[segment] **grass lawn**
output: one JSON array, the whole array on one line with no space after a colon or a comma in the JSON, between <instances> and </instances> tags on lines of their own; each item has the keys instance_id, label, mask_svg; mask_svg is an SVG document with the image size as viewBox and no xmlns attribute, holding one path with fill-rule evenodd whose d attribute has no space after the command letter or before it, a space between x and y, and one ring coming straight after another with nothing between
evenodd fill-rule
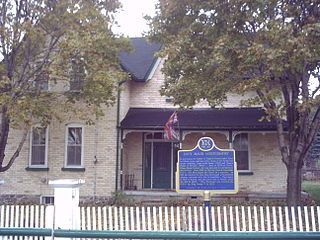
<instances>
[{"instance_id":1,"label":"grass lawn","mask_svg":"<svg viewBox=\"0 0 320 240\"><path fill-rule=\"evenodd\" d=\"M302 189L310 194L312 199L319 205L320 203L320 181L303 181L302 185Z\"/></svg>"}]
</instances>

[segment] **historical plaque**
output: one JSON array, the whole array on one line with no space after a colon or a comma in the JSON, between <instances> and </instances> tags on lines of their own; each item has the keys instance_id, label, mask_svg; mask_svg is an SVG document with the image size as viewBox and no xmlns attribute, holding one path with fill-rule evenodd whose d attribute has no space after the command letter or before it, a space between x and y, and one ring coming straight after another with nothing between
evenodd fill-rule
<instances>
[{"instance_id":1,"label":"historical plaque","mask_svg":"<svg viewBox=\"0 0 320 240\"><path fill-rule=\"evenodd\" d=\"M216 147L213 140L209 137L204 137L199 140L197 146L191 150L180 150L178 153L178 159L176 177L176 190L181 193L203 193L203 191L209 191L212 193L222 193L220 194L235 193L238 191L238 179L237 168L235 160L235 152L231 149L224 150Z\"/></svg>"}]
</instances>

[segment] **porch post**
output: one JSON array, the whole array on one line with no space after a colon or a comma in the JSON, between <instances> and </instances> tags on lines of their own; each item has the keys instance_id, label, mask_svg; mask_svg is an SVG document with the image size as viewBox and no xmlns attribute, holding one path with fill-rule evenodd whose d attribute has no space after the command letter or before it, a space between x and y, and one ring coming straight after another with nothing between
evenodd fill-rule
<instances>
[{"instance_id":1,"label":"porch post","mask_svg":"<svg viewBox=\"0 0 320 240\"><path fill-rule=\"evenodd\" d=\"M79 186L86 181L80 179L76 180L70 179L63 179L59 180L49 181L49 185L52 185L54 188L54 229L80 229L80 220L79 197Z\"/></svg>"},{"instance_id":2,"label":"porch post","mask_svg":"<svg viewBox=\"0 0 320 240\"><path fill-rule=\"evenodd\" d=\"M182 148L183 134L183 130L180 129L179 140L179 150L183 149Z\"/></svg>"},{"instance_id":3,"label":"porch post","mask_svg":"<svg viewBox=\"0 0 320 240\"><path fill-rule=\"evenodd\" d=\"M232 143L233 141L232 130L229 130L228 140L229 144L229 148L232 149L233 148Z\"/></svg>"}]
</instances>

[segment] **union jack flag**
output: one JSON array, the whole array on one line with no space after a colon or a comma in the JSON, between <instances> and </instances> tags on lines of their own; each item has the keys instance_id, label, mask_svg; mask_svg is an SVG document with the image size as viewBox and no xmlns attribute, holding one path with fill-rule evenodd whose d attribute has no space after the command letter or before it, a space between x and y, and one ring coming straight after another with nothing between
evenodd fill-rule
<instances>
[{"instance_id":1,"label":"union jack flag","mask_svg":"<svg viewBox=\"0 0 320 240\"><path fill-rule=\"evenodd\" d=\"M170 117L164 127L164 139L169 140L179 140L179 133L175 130L174 125L174 124L178 122L178 119L177 114L175 111Z\"/></svg>"}]
</instances>

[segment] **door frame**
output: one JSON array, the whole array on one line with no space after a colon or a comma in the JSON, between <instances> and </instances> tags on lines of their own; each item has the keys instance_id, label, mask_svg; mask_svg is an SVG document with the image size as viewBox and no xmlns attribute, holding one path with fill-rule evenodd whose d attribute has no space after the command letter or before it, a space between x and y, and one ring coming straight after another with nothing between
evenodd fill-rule
<instances>
[{"instance_id":1,"label":"door frame","mask_svg":"<svg viewBox=\"0 0 320 240\"><path fill-rule=\"evenodd\" d=\"M150 188L145 188L148 189L161 189L159 188L154 188L153 185L154 158L153 151L155 142L162 142L171 143L170 146L171 151L170 152L170 166L171 164L170 188L172 191L174 184L174 173L175 175L174 168L174 155L173 157L174 151L174 144L178 144L180 142L176 141L172 141L163 139L155 139L157 138L148 139L145 137L149 134L162 133L160 132L155 132L149 133L151 132L145 132L147 133L143 133L143 152L142 160L143 165L142 170L143 171L142 176L142 185L144 189L145 187L145 151L145 143L147 142L151 143L151 155L150 178Z\"/></svg>"}]
</instances>

